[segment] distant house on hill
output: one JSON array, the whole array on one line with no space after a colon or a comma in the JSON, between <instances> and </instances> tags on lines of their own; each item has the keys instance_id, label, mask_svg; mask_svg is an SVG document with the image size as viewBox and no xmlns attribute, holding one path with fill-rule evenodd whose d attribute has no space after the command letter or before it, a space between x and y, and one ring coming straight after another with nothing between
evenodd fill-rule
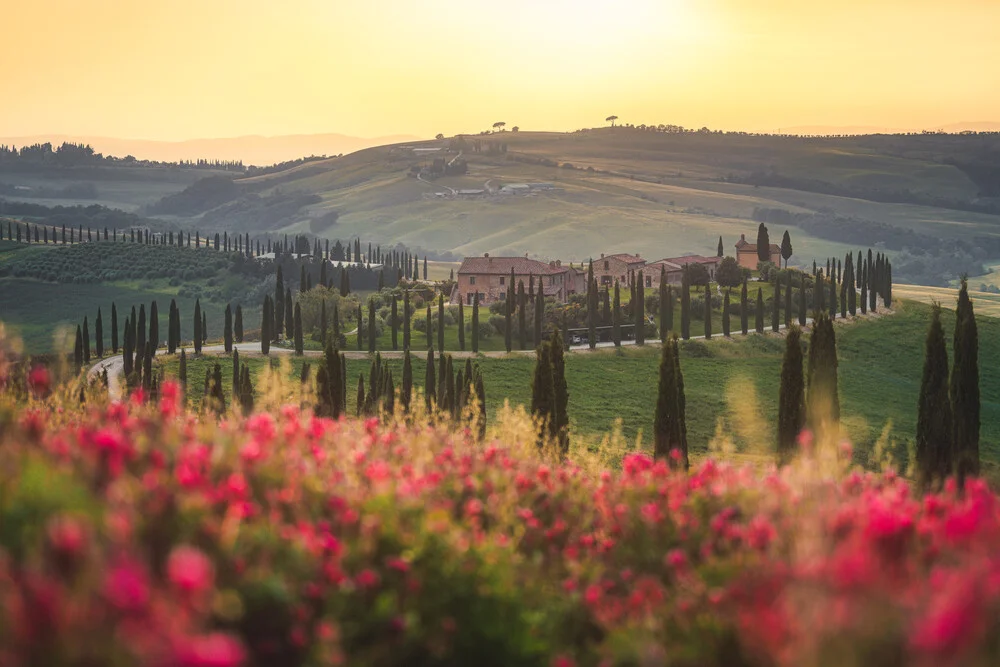
<instances>
[{"instance_id":1,"label":"distant house on hill","mask_svg":"<svg viewBox=\"0 0 1000 667\"><path fill-rule=\"evenodd\" d=\"M740 267L746 268L752 270L756 270L759 262L757 245L747 242L745 238L745 234L741 234L740 240L735 245L737 252L737 260ZM781 253L780 246L772 243L770 246L770 261L777 266L781 267Z\"/></svg>"},{"instance_id":2,"label":"distant house on hill","mask_svg":"<svg viewBox=\"0 0 1000 667\"><path fill-rule=\"evenodd\" d=\"M536 284L541 280L545 296L550 297L561 303L565 303L570 295L579 291L585 280L580 278L581 273L578 269L564 266L557 260L548 263L523 257L491 257L488 253L481 257L465 257L458 271L456 286L451 295L451 303L464 302L467 306L473 304L474 294L479 293L479 303L484 306L506 299L508 290L512 288L516 290L519 282L523 282L527 291L533 276ZM511 269L514 273L514 282L511 286Z\"/></svg>"},{"instance_id":3,"label":"distant house on hill","mask_svg":"<svg viewBox=\"0 0 1000 667\"><path fill-rule=\"evenodd\" d=\"M599 259L594 260L594 275L599 286L605 288L613 286L616 279L623 285L627 283L630 272L641 270L646 265L646 261L637 254L633 255L622 253L607 255L602 253Z\"/></svg>"},{"instance_id":4,"label":"distant house on hill","mask_svg":"<svg viewBox=\"0 0 1000 667\"><path fill-rule=\"evenodd\" d=\"M659 285L659 275L661 268L665 271L668 284L681 285L683 280L684 267L691 264L699 264L705 267L710 279L714 279L716 270L722 258L717 257L707 257L699 255L688 255L679 257L666 258L647 264L647 271L644 275L647 288Z\"/></svg>"}]
</instances>

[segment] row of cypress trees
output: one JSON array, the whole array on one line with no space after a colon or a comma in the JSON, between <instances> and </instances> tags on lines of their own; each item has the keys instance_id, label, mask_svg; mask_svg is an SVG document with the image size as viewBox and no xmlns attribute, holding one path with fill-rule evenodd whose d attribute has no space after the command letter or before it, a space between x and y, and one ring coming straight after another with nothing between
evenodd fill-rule
<instances>
[{"instance_id":1,"label":"row of cypress trees","mask_svg":"<svg viewBox=\"0 0 1000 667\"><path fill-rule=\"evenodd\" d=\"M978 357L978 330L972 303L968 295L967 279L963 277L958 298L952 348L954 363L949 377L948 359L940 305L934 304L925 346L925 357L918 406L916 446L916 463L917 479L923 489L939 488L947 476L955 475L960 485L970 476L978 475L980 467L979 450L981 403L980 399Z\"/></svg>"}]
</instances>

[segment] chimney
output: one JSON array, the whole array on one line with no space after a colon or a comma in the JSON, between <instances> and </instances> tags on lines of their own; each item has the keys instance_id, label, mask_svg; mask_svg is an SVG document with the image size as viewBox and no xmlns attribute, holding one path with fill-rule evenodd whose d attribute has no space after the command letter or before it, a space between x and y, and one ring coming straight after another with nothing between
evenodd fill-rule
<instances>
[{"instance_id":1,"label":"chimney","mask_svg":"<svg viewBox=\"0 0 1000 667\"><path fill-rule=\"evenodd\" d=\"M741 234L741 238L740 240L745 242L745 234Z\"/></svg>"},{"instance_id":2,"label":"chimney","mask_svg":"<svg viewBox=\"0 0 1000 667\"><path fill-rule=\"evenodd\" d=\"M602 260L605 256L605 254L603 253L601 253L601 258Z\"/></svg>"},{"instance_id":3,"label":"chimney","mask_svg":"<svg viewBox=\"0 0 1000 667\"><path fill-rule=\"evenodd\" d=\"M484 257L487 258L491 257L490 256L488 252L486 253L484 253Z\"/></svg>"},{"instance_id":4,"label":"chimney","mask_svg":"<svg viewBox=\"0 0 1000 667\"><path fill-rule=\"evenodd\" d=\"M528 254L529 253L525 252L525 259L528 259Z\"/></svg>"},{"instance_id":5,"label":"chimney","mask_svg":"<svg viewBox=\"0 0 1000 667\"><path fill-rule=\"evenodd\" d=\"M556 259L555 264L557 268L561 268L561 260L557 260Z\"/></svg>"},{"instance_id":6,"label":"chimney","mask_svg":"<svg viewBox=\"0 0 1000 667\"><path fill-rule=\"evenodd\" d=\"M640 254L638 253L636 253L636 258L638 259L640 258Z\"/></svg>"}]
</instances>

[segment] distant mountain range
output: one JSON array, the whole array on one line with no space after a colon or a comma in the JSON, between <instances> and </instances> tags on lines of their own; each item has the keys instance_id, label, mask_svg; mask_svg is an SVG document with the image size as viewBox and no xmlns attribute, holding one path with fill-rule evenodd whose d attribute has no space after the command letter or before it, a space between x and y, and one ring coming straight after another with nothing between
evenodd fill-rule
<instances>
[{"instance_id":1,"label":"distant mountain range","mask_svg":"<svg viewBox=\"0 0 1000 667\"><path fill-rule=\"evenodd\" d=\"M137 158L161 161L196 160L242 160L244 164L262 166L314 155L334 156L382 145L420 140L420 137L409 135L394 135L366 138L329 133L274 136L251 135L238 137L194 139L179 141L168 141L77 135L44 135L13 137L0 137L0 144L20 146L49 142L59 144L65 142L89 144L98 152L119 157L131 155Z\"/></svg>"},{"instance_id":2,"label":"distant mountain range","mask_svg":"<svg viewBox=\"0 0 1000 667\"><path fill-rule=\"evenodd\" d=\"M955 133L968 131L983 132L995 132L1000 131L1000 122L984 121L976 122L962 122L930 127L914 128L884 127L863 125L859 126L798 126L778 128L774 132L780 134L805 135L853 135L876 134L891 134L928 131L940 131L948 133Z\"/></svg>"}]
</instances>

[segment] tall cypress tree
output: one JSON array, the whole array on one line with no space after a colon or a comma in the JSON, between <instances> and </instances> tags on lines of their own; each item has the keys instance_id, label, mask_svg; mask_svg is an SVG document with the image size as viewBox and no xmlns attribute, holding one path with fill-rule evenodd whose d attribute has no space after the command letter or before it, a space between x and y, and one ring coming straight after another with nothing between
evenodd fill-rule
<instances>
[{"instance_id":1,"label":"tall cypress tree","mask_svg":"<svg viewBox=\"0 0 1000 667\"><path fill-rule=\"evenodd\" d=\"M595 349L597 341L596 324L598 299L597 298L597 285L593 270L593 263L591 259L589 266L587 282L588 287L587 300L587 310L588 344L591 349Z\"/></svg>"},{"instance_id":2,"label":"tall cypress tree","mask_svg":"<svg viewBox=\"0 0 1000 667\"><path fill-rule=\"evenodd\" d=\"M147 340L146 317L145 308L144 304L140 304L139 310L139 314L136 326L136 331L137 349L144 354Z\"/></svg>"},{"instance_id":3,"label":"tall cypress tree","mask_svg":"<svg viewBox=\"0 0 1000 667\"><path fill-rule=\"evenodd\" d=\"M779 393L777 451L779 464L786 464L792 459L796 450L796 442L805 422L805 388L803 372L803 358L801 340L801 330L795 325L788 329L781 373L781 380Z\"/></svg>"},{"instance_id":4,"label":"tall cypress tree","mask_svg":"<svg viewBox=\"0 0 1000 667\"><path fill-rule=\"evenodd\" d=\"M200 304L200 299L197 298L194 313L194 348L195 354L201 354L203 336L202 329L202 325L203 321Z\"/></svg>"},{"instance_id":5,"label":"tall cypress tree","mask_svg":"<svg viewBox=\"0 0 1000 667\"><path fill-rule=\"evenodd\" d=\"M869 285L868 281L869 277L868 273L869 269L868 265L864 264L862 269L861 276L860 308L862 314L866 314L868 309L868 295Z\"/></svg>"},{"instance_id":6,"label":"tall cypress tree","mask_svg":"<svg viewBox=\"0 0 1000 667\"><path fill-rule=\"evenodd\" d=\"M112 301L111 314L111 335L112 353L117 354L119 349L119 342L118 319L116 304Z\"/></svg>"},{"instance_id":7,"label":"tall cypress tree","mask_svg":"<svg viewBox=\"0 0 1000 667\"><path fill-rule=\"evenodd\" d=\"M427 355L425 377L425 390L424 394L425 398L426 408L430 411L436 403L437 390L436 385L434 352L433 347L429 347Z\"/></svg>"},{"instance_id":8,"label":"tall cypress tree","mask_svg":"<svg viewBox=\"0 0 1000 667\"><path fill-rule=\"evenodd\" d=\"M705 338L709 340L712 336L712 312L710 288L708 284L705 285L704 300L704 322Z\"/></svg>"},{"instance_id":9,"label":"tall cypress tree","mask_svg":"<svg viewBox=\"0 0 1000 667\"><path fill-rule=\"evenodd\" d=\"M685 264L683 272L681 295L681 335L684 340L690 340L690 290L689 273Z\"/></svg>"},{"instance_id":10,"label":"tall cypress tree","mask_svg":"<svg viewBox=\"0 0 1000 667\"><path fill-rule=\"evenodd\" d=\"M831 319L835 319L837 312L837 300L836 281L831 277L829 284L829 290L827 304L828 302L828 313Z\"/></svg>"},{"instance_id":11,"label":"tall cypress tree","mask_svg":"<svg viewBox=\"0 0 1000 667\"><path fill-rule=\"evenodd\" d=\"M403 289L403 350L410 350L410 291Z\"/></svg>"},{"instance_id":12,"label":"tall cypress tree","mask_svg":"<svg viewBox=\"0 0 1000 667\"><path fill-rule=\"evenodd\" d=\"M472 349L473 353L478 354L479 350L479 300L478 291L473 294L473 307L471 324L472 330Z\"/></svg>"},{"instance_id":13,"label":"tall cypress tree","mask_svg":"<svg viewBox=\"0 0 1000 667\"><path fill-rule=\"evenodd\" d=\"M868 286L869 306L869 310L873 313L877 312L877 301L879 285L877 274L874 271L874 266L869 258L869 282Z\"/></svg>"},{"instance_id":14,"label":"tall cypress tree","mask_svg":"<svg viewBox=\"0 0 1000 667\"><path fill-rule=\"evenodd\" d=\"M536 361L532 381L532 393L531 412L533 417L539 422L538 426L539 430L538 445L542 447L553 438L556 429L555 406L555 394L551 358L551 348L549 342L543 342L537 347Z\"/></svg>"},{"instance_id":15,"label":"tall cypress tree","mask_svg":"<svg viewBox=\"0 0 1000 667\"><path fill-rule=\"evenodd\" d=\"M545 308L545 299L542 281L540 278L537 293L535 296L534 313L534 333L533 337L536 344L542 340Z\"/></svg>"},{"instance_id":16,"label":"tall cypress tree","mask_svg":"<svg viewBox=\"0 0 1000 667\"><path fill-rule=\"evenodd\" d=\"M980 469L980 457L979 452L981 403L980 398L978 358L978 330L972 303L968 295L967 278L963 276L957 306L953 345L954 364L951 375L950 394L953 417L952 444L955 458L956 472L960 485L964 485L966 476L978 476Z\"/></svg>"},{"instance_id":17,"label":"tall cypress tree","mask_svg":"<svg viewBox=\"0 0 1000 667\"><path fill-rule=\"evenodd\" d=\"M82 343L83 347L83 358L84 362L89 364L90 360L90 351L91 353L88 319L85 315L83 323Z\"/></svg>"},{"instance_id":18,"label":"tall cypress tree","mask_svg":"<svg viewBox=\"0 0 1000 667\"><path fill-rule=\"evenodd\" d=\"M800 275L800 283L798 309L798 318L799 326L803 328L806 324L807 312L806 283L806 273L802 272Z\"/></svg>"},{"instance_id":19,"label":"tall cypress tree","mask_svg":"<svg viewBox=\"0 0 1000 667\"><path fill-rule=\"evenodd\" d=\"M565 376L565 368L564 349L561 332L557 329L553 331L549 344L553 378L554 413L554 435L563 459L568 455L569 450L568 387Z\"/></svg>"},{"instance_id":20,"label":"tall cypress tree","mask_svg":"<svg viewBox=\"0 0 1000 667\"><path fill-rule=\"evenodd\" d=\"M103 335L103 321L101 309L99 307L96 321L95 322L95 347L97 358L103 358L104 354Z\"/></svg>"},{"instance_id":21,"label":"tall cypress tree","mask_svg":"<svg viewBox=\"0 0 1000 667\"><path fill-rule=\"evenodd\" d=\"M224 313L224 348L226 353L231 353L233 348L232 317L232 309L230 304L227 304ZM236 384L233 388L238 388Z\"/></svg>"},{"instance_id":22,"label":"tall cypress tree","mask_svg":"<svg viewBox=\"0 0 1000 667\"><path fill-rule=\"evenodd\" d=\"M952 408L948 385L948 361L943 328L940 319L941 307L935 303L932 309L932 318L925 345L925 360L919 397L916 442L916 464L918 481L921 487L926 489L940 484L952 471L954 467L952 440L954 436Z\"/></svg>"},{"instance_id":23,"label":"tall cypress tree","mask_svg":"<svg viewBox=\"0 0 1000 667\"><path fill-rule=\"evenodd\" d=\"M758 227L757 246L758 261L762 263L770 261L770 245L767 227L761 222Z\"/></svg>"},{"instance_id":24,"label":"tall cypress tree","mask_svg":"<svg viewBox=\"0 0 1000 667\"><path fill-rule=\"evenodd\" d=\"M784 321L786 328L790 328L792 321L792 297L793 293L792 282L792 273L786 269L786 279L784 301Z\"/></svg>"},{"instance_id":25,"label":"tall cypress tree","mask_svg":"<svg viewBox=\"0 0 1000 667\"><path fill-rule=\"evenodd\" d=\"M824 275L821 269L814 275L813 286L813 305L814 309L821 311L825 310L825 295L826 291L824 281Z\"/></svg>"},{"instance_id":26,"label":"tall cypress tree","mask_svg":"<svg viewBox=\"0 0 1000 667\"><path fill-rule=\"evenodd\" d=\"M296 301L294 313L294 344L295 354L299 355L303 355L304 351L304 344L302 326L302 320L300 303Z\"/></svg>"},{"instance_id":27,"label":"tall cypress tree","mask_svg":"<svg viewBox=\"0 0 1000 667\"><path fill-rule=\"evenodd\" d=\"M133 369L133 360L132 337L131 333L132 329L128 317L125 318L124 336L122 348L123 362L123 372L127 380L131 376Z\"/></svg>"},{"instance_id":28,"label":"tall cypress tree","mask_svg":"<svg viewBox=\"0 0 1000 667\"><path fill-rule=\"evenodd\" d=\"M402 378L402 383L400 397L404 411L409 411L410 403L412 395L413 380L411 356L409 349L405 349L404 352Z\"/></svg>"},{"instance_id":29,"label":"tall cypress tree","mask_svg":"<svg viewBox=\"0 0 1000 667\"><path fill-rule=\"evenodd\" d=\"M444 348L444 339L445 329L444 310L443 293L440 293L438 301L438 322L437 339L439 352L443 354Z\"/></svg>"},{"instance_id":30,"label":"tall cypress tree","mask_svg":"<svg viewBox=\"0 0 1000 667\"><path fill-rule=\"evenodd\" d=\"M240 343L244 342L244 337L243 316L241 304L238 304L235 311L234 326L234 335L236 343ZM325 316L323 324L325 329Z\"/></svg>"},{"instance_id":31,"label":"tall cypress tree","mask_svg":"<svg viewBox=\"0 0 1000 667\"><path fill-rule=\"evenodd\" d=\"M726 338L730 337L730 290L728 288L724 297L722 318L723 334Z\"/></svg>"},{"instance_id":32,"label":"tall cypress tree","mask_svg":"<svg viewBox=\"0 0 1000 667\"><path fill-rule=\"evenodd\" d=\"M808 378L807 413L810 426L820 441L836 436L840 417L840 410L838 384L838 363L834 328L830 318L823 312L818 312L814 322L809 346L808 365Z\"/></svg>"},{"instance_id":33,"label":"tall cypress tree","mask_svg":"<svg viewBox=\"0 0 1000 667\"><path fill-rule=\"evenodd\" d=\"M240 394L241 370L239 359L239 351L234 349L232 357L232 397L237 400Z\"/></svg>"},{"instance_id":34,"label":"tall cypress tree","mask_svg":"<svg viewBox=\"0 0 1000 667\"><path fill-rule=\"evenodd\" d=\"M654 457L664 458L671 462L672 466L687 469L688 463L685 416L685 400L683 396L683 380L679 360L679 350L676 336L671 335L662 346L661 359L659 367L658 393L654 425ZM679 454L675 459L671 454L675 451Z\"/></svg>"},{"instance_id":35,"label":"tall cypress tree","mask_svg":"<svg viewBox=\"0 0 1000 667\"><path fill-rule=\"evenodd\" d=\"M616 347L621 347L621 316L620 293L620 288L619 281L615 279L614 288L614 295L612 313L613 341Z\"/></svg>"},{"instance_id":36,"label":"tall cypress tree","mask_svg":"<svg viewBox=\"0 0 1000 667\"><path fill-rule=\"evenodd\" d=\"M433 347L433 321L431 315L431 307L429 302L426 309L426 339L427 347L429 348Z\"/></svg>"},{"instance_id":37,"label":"tall cypress tree","mask_svg":"<svg viewBox=\"0 0 1000 667\"><path fill-rule=\"evenodd\" d=\"M159 346L160 339L159 338L158 311L157 302L154 300L151 304L150 310L149 329L149 334L148 339L151 345L151 349L156 350Z\"/></svg>"},{"instance_id":38,"label":"tall cypress tree","mask_svg":"<svg viewBox=\"0 0 1000 667\"><path fill-rule=\"evenodd\" d=\"M179 379L182 389L186 388L187 382L187 364L186 351L182 348L180 353L179 370Z\"/></svg>"},{"instance_id":39,"label":"tall cypress tree","mask_svg":"<svg viewBox=\"0 0 1000 667\"><path fill-rule=\"evenodd\" d=\"M523 350L527 349L527 321L526 310L527 300L523 280L518 282L517 304L518 312L518 339L519 349Z\"/></svg>"},{"instance_id":40,"label":"tall cypress tree","mask_svg":"<svg viewBox=\"0 0 1000 667\"><path fill-rule=\"evenodd\" d=\"M748 331L749 312L748 309L748 284L745 276L742 283L740 298L740 307L741 331L743 335L747 335Z\"/></svg>"}]
</instances>

